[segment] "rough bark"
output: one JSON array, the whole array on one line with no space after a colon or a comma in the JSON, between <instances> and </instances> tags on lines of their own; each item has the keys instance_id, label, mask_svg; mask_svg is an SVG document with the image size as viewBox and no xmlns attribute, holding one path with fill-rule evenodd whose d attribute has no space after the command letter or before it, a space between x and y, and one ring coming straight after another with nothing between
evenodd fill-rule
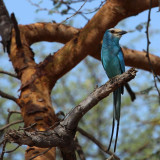
<instances>
[{"instance_id":1,"label":"rough bark","mask_svg":"<svg viewBox=\"0 0 160 160\"><path fill-rule=\"evenodd\" d=\"M81 31L82 30L73 27L64 25L65 24L47 23L34 23L36 24L32 24L28 25L22 27L27 28L28 32L27 36L26 34L27 39L31 44L37 41L38 42L45 40L45 41L54 42L66 43L71 40L74 36L78 35ZM151 71L150 64L149 66L148 60L146 56L146 52L142 51L138 51L136 50L130 49L123 47L122 49L124 54L125 62L126 65L128 66L137 68L142 69L147 71ZM160 65L160 57L150 54L151 64L152 62L153 68L154 70L157 75L160 75L160 69L159 71ZM89 55L99 60L100 60L100 55L101 45L101 41L97 46L97 52L89 53ZM43 32L41 31L42 29L43 27Z\"/></svg>"},{"instance_id":2,"label":"rough bark","mask_svg":"<svg viewBox=\"0 0 160 160\"><path fill-rule=\"evenodd\" d=\"M20 145L24 145L23 144L31 146L35 146L43 148L53 147L59 147L63 151L65 156L69 154L65 154L67 153L71 153L68 155L72 154L72 159L73 157L75 158L74 150L75 146L74 138L77 128L79 122L84 115L100 101L106 97L111 93L116 90L116 89L132 79L135 78L136 74L137 71L133 68L131 68L131 69L124 73L115 77L113 78L115 79L110 80L105 84L96 89L78 105L73 109L71 111L62 121L57 124L53 130L49 130L42 132L36 131L30 132L26 131L22 131L10 130L5 136L6 140L9 142L14 142ZM113 153L111 152L107 152L112 155ZM71 157L70 157L66 159L71 159Z\"/></svg>"},{"instance_id":3,"label":"rough bark","mask_svg":"<svg viewBox=\"0 0 160 160\"><path fill-rule=\"evenodd\" d=\"M30 130L36 129L42 131L44 131L55 123L56 119L54 111L52 107L50 95L50 91L47 78L38 70L37 69L36 64L34 61L33 53L30 48L24 36L23 31L19 30L21 31L21 38L22 46L21 48L17 48L15 35L15 31L14 30L12 31L11 50L10 55L9 55L16 72L18 76L21 80L21 89L20 87L21 93L19 99L18 98L17 103L20 107L23 118L24 119L25 127L27 127L36 122L36 126ZM37 153L44 150L46 150L35 147L31 147L33 148L28 147L26 151L26 156L25 156L27 160ZM55 159L55 149L51 149L51 150L41 157L42 160L51 159ZM35 158L35 159L39 159L40 158Z\"/></svg>"},{"instance_id":4,"label":"rough bark","mask_svg":"<svg viewBox=\"0 0 160 160\"><path fill-rule=\"evenodd\" d=\"M20 107L26 128L32 124L36 123L35 127L30 129L30 131L36 129L40 131L44 131L55 123L56 117L54 111L52 107L50 95L53 87L58 79L63 75L70 70L75 66L89 54L99 54L100 48L100 44L103 35L106 29L113 27L121 20L130 16L135 15L149 8L149 0L140 1L142 0L129 1L131 0L108 0L106 3L96 14L80 32L75 29L61 25L56 29L54 29L54 24L43 25L43 23L37 24L37 28L33 29L34 25L21 26L19 27L22 46L18 48L16 42L16 37L14 29L12 31L11 48L9 56L15 70L22 84L20 89L21 93L19 99L18 97L17 103ZM34 60L34 55L30 47L33 42L44 41L60 41L67 44L63 48L53 55L49 55L43 62L37 65ZM34 147L29 147L26 151L26 159L34 155L42 149L32 146ZM55 159L55 147L44 155L40 157L34 159ZM67 30L68 36L66 33L65 39L61 33L62 33L64 29ZM155 0L152 7L158 6L158 0ZM47 31L49 31L47 35L46 34Z\"/></svg>"}]
</instances>

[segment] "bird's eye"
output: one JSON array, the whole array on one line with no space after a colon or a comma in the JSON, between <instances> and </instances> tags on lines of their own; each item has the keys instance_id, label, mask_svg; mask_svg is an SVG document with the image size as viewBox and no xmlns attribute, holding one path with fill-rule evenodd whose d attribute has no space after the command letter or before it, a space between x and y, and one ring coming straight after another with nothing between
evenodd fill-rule
<instances>
[{"instance_id":1,"label":"bird's eye","mask_svg":"<svg viewBox=\"0 0 160 160\"><path fill-rule=\"evenodd\" d=\"M112 30L109 32L113 33L116 31Z\"/></svg>"}]
</instances>

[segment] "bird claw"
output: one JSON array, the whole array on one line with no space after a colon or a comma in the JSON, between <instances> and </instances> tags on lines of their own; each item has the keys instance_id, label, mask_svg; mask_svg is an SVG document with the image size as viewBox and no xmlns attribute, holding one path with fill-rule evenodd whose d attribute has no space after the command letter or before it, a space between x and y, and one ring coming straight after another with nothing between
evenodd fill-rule
<instances>
[{"instance_id":1,"label":"bird claw","mask_svg":"<svg viewBox=\"0 0 160 160\"><path fill-rule=\"evenodd\" d=\"M98 84L97 83L94 89L94 91L98 88Z\"/></svg>"},{"instance_id":2,"label":"bird claw","mask_svg":"<svg viewBox=\"0 0 160 160\"><path fill-rule=\"evenodd\" d=\"M112 84L116 82L118 80L114 77L110 79L110 83Z\"/></svg>"}]
</instances>

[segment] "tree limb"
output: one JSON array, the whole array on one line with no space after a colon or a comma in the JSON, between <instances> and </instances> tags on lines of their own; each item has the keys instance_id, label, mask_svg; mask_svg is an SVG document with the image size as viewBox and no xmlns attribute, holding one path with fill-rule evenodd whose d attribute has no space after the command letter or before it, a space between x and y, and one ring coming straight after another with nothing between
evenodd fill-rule
<instances>
[{"instance_id":1,"label":"tree limb","mask_svg":"<svg viewBox=\"0 0 160 160\"><path fill-rule=\"evenodd\" d=\"M2 36L2 41L4 53L6 48L8 53L10 52L10 45L11 35L11 31L13 26L12 21L11 21L7 10L4 4L3 0L0 0L0 36Z\"/></svg>"},{"instance_id":2,"label":"tree limb","mask_svg":"<svg viewBox=\"0 0 160 160\"><path fill-rule=\"evenodd\" d=\"M116 160L120 160L120 158L116 156L113 152L107 150L109 149L106 147L98 141L95 137L90 134L89 134L85 131L82 129L78 127L77 130L77 131L81 132L79 133L81 134L89 139L94 143L104 152L110 155L111 157L113 155Z\"/></svg>"},{"instance_id":3,"label":"tree limb","mask_svg":"<svg viewBox=\"0 0 160 160\"><path fill-rule=\"evenodd\" d=\"M15 78L17 78L17 75L6 71L0 70L0 73L5 74L11 76Z\"/></svg>"},{"instance_id":4,"label":"tree limb","mask_svg":"<svg viewBox=\"0 0 160 160\"><path fill-rule=\"evenodd\" d=\"M9 127L12 125L19 123L23 123L25 121L21 120L16 120L18 121L15 121L5 125L1 128L0 127L0 132Z\"/></svg>"},{"instance_id":5,"label":"tree limb","mask_svg":"<svg viewBox=\"0 0 160 160\"><path fill-rule=\"evenodd\" d=\"M15 102L17 102L17 98L15 98L15 97L4 92L0 90L0 96L4 98L9 99Z\"/></svg>"},{"instance_id":6,"label":"tree limb","mask_svg":"<svg viewBox=\"0 0 160 160\"><path fill-rule=\"evenodd\" d=\"M136 15L137 14L149 8L149 1L147 0L141 1L137 0L133 2L134 1L124 0L113 0L111 1L107 1L105 5L101 8L89 22L81 31L78 35L76 35L61 49L55 54L47 57L44 62L39 65L39 69L45 71L46 75L50 81L50 86L54 86L55 83L58 79L75 66L89 54L94 54L92 55L99 53L100 50L99 45L102 39L104 33L106 29L113 27L121 20L130 16ZM158 6L158 0L154 0L153 3L152 7ZM139 65L138 66L142 65L142 63L135 63ZM128 62L125 64L130 64L128 59ZM146 66L149 68L149 65Z\"/></svg>"},{"instance_id":7,"label":"tree limb","mask_svg":"<svg viewBox=\"0 0 160 160\"><path fill-rule=\"evenodd\" d=\"M41 131L30 132L26 131L23 132L21 131L10 130L10 131L6 133L5 138L8 142L12 142L16 143L20 145L25 144L25 145L41 147L41 148L58 147L65 153L72 152L74 149L74 138L76 130L76 129L81 118L92 108L101 100L107 96L116 89L127 82L132 79L136 76L136 71L133 67L131 69L121 75L119 75L115 77L111 80L107 82L107 83L96 89L84 100L69 113L64 120L59 123L53 130Z\"/></svg>"},{"instance_id":8,"label":"tree limb","mask_svg":"<svg viewBox=\"0 0 160 160\"><path fill-rule=\"evenodd\" d=\"M23 27L23 28L27 28L26 35L27 39L31 44L37 42L45 40L45 41L54 42L66 43L71 40L74 36L78 35L81 31L82 30L73 27L62 24L50 23L46 23L42 22L44 23L36 23L24 26ZM122 48L124 55L125 63L128 67L129 66L145 70L152 72L146 56L146 52L144 51L139 51L131 49L125 48L127 47L122 47ZM154 70L157 75L160 75L160 69L159 71L160 65L160 57L156 56L152 54L148 54L150 55L150 59L153 66ZM96 52L94 51L93 53L89 52L89 55L99 60L100 60L101 45L101 41L98 45L96 44L98 46ZM43 33L42 31L43 28Z\"/></svg>"}]
</instances>

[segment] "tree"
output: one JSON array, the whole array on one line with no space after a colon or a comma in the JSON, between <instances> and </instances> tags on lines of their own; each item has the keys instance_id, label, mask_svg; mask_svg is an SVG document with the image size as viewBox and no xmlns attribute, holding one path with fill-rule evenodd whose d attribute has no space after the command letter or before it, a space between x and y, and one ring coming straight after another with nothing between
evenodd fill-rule
<instances>
[{"instance_id":1,"label":"tree","mask_svg":"<svg viewBox=\"0 0 160 160\"><path fill-rule=\"evenodd\" d=\"M63 159L74 159L73 139L76 132L68 132L71 130L66 130L65 126L70 127L69 129L75 130L80 119L74 119L74 112L72 112L72 116L68 116L70 118L57 124L58 120L54 112L51 101L51 92L57 82L62 76L73 68L88 55L100 60L100 56L101 40L106 29L113 27L122 19L135 15L145 10L150 8L150 1L122 1L112 0L106 2L98 11L95 15L86 25L83 29L78 29L64 24L50 23L36 23L28 25L21 25L17 26L14 16L12 14L12 23L8 17L9 28L7 32L8 34L12 27L11 43L10 45L8 38L11 35L2 35L2 42L7 42L7 44L3 43L9 53L8 55L12 63L16 73L16 77L21 81L20 94L19 98L7 95L3 92L1 92L1 96L12 100L20 107L25 126L25 128L30 127L23 134L17 131L11 131L7 134L6 139L11 140L20 144L26 144L31 146L26 149L26 160L38 153L45 151L47 150L45 148L51 147L44 141L40 143L37 141L30 138L38 135L47 138L42 134L37 131L48 131L41 133L53 134L57 133L60 138L56 142L56 138L54 147L58 146L61 150L62 154L65 158ZM160 58L151 54L149 55L153 69L149 64L146 56L146 52L137 51L124 48L123 49L126 65L142 69L149 71L154 70L155 74L160 75L159 66ZM53 55L48 55L42 63L36 64L34 60L34 54L30 47L34 42L45 41L66 43L63 47ZM134 77L135 70L132 70L118 79L117 83L113 84L107 83L107 85L111 85L112 89L109 91L112 92L117 86L119 86ZM55 148L49 149L46 154L41 155L41 159L55 159ZM158 6L158 0L152 2L152 7ZM105 95L96 94L101 97L100 100L109 94L105 92ZM63 136L58 134L61 133L61 129L63 129ZM98 92L101 88L98 88L94 93ZM83 117L79 113L77 117ZM125 82L123 79L125 75L126 77ZM52 129L53 133L47 130ZM92 108L97 102L92 104ZM53 130L54 126L57 130ZM15 137L18 136L18 141ZM64 138L62 143L61 138ZM54 1L54 3L58 3ZM75 111L79 111L75 109Z\"/></svg>"}]
</instances>

